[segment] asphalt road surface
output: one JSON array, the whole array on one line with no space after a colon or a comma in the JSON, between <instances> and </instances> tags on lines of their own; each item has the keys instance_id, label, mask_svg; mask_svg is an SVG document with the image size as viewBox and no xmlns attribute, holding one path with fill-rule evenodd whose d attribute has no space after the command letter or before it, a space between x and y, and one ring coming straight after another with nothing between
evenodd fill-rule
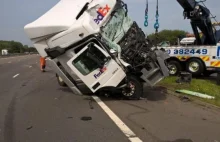
<instances>
[{"instance_id":1,"label":"asphalt road surface","mask_svg":"<svg viewBox=\"0 0 220 142\"><path fill-rule=\"evenodd\" d=\"M145 89L146 98L139 101L131 101L123 100L118 97L113 97L109 98L101 97L102 102L98 103L89 96L78 96L73 94L68 88L60 87L57 83L54 72L47 66L47 72L43 73L40 72L38 55L28 55L26 56L0 59L0 142L129 142L128 134L124 130L129 130L133 132L135 139L130 138L131 141L136 142L141 139L144 142L220 142L220 110L216 108L202 106L189 101L189 102L182 101L177 97L167 94L165 89L161 88L151 89Z\"/></svg>"}]
</instances>

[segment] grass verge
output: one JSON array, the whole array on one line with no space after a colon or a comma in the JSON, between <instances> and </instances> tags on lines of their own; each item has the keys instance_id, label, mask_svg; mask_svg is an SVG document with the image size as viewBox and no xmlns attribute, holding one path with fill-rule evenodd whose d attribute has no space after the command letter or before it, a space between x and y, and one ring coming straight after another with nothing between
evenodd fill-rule
<instances>
[{"instance_id":1,"label":"grass verge","mask_svg":"<svg viewBox=\"0 0 220 142\"><path fill-rule=\"evenodd\" d=\"M208 80L198 79L193 78L191 84L182 84L176 83L176 81L177 77L167 77L158 84L160 86L166 87L168 89L172 91L175 91L179 89L184 89L201 93L206 94L212 96L216 97L215 98L214 100L204 99L196 97L192 97L206 102L209 103L219 106L220 106L220 86L217 85L215 81ZM185 93L184 95L186 95Z\"/></svg>"}]
</instances>

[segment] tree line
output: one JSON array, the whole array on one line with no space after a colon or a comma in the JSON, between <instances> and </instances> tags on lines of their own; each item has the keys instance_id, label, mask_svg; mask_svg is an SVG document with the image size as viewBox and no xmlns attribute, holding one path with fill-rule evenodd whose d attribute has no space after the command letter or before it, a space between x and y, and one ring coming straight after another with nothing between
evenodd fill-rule
<instances>
[{"instance_id":1,"label":"tree line","mask_svg":"<svg viewBox=\"0 0 220 142\"><path fill-rule=\"evenodd\" d=\"M0 51L4 49L8 50L9 53L18 53L33 52L37 52L37 51L34 47L30 47L26 45L23 45L22 43L15 41L6 41L0 40Z\"/></svg>"},{"instance_id":2,"label":"tree line","mask_svg":"<svg viewBox=\"0 0 220 142\"><path fill-rule=\"evenodd\" d=\"M170 43L172 45L177 45L178 41L178 37L181 41L182 38L187 37L185 36L189 33L188 32L181 30L163 30L159 32L158 31L157 37L155 33L150 34L146 37L154 44L157 44L165 41Z\"/></svg>"}]
</instances>

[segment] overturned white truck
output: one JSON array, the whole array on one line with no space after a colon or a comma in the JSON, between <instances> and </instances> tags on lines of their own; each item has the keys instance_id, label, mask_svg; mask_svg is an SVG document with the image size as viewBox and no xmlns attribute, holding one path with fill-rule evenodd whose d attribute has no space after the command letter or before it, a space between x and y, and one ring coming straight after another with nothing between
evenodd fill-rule
<instances>
[{"instance_id":1,"label":"overturned white truck","mask_svg":"<svg viewBox=\"0 0 220 142\"><path fill-rule=\"evenodd\" d=\"M119 92L126 97L130 99L139 99L143 94L143 85L153 86L169 74L165 61L169 56L166 52L159 50L152 51L145 39L145 35L135 22L131 20L127 14L127 6L122 0L62 0L42 16L35 21L25 26L25 31L28 36L41 56L49 58L54 71L56 72L59 82L62 83L61 80L76 94L103 93Z\"/></svg>"}]
</instances>

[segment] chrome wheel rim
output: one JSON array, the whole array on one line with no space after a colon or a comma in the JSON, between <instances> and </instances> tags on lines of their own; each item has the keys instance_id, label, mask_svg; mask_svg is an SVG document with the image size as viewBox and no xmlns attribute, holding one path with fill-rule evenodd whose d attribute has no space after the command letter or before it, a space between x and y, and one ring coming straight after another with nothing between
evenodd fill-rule
<instances>
[{"instance_id":1,"label":"chrome wheel rim","mask_svg":"<svg viewBox=\"0 0 220 142\"><path fill-rule=\"evenodd\" d=\"M177 67L174 65L170 65L169 67L169 71L171 75L172 75L176 74L177 70Z\"/></svg>"},{"instance_id":2,"label":"chrome wheel rim","mask_svg":"<svg viewBox=\"0 0 220 142\"><path fill-rule=\"evenodd\" d=\"M196 72L199 70L199 64L196 62L191 62L189 65L189 69L190 71L195 73Z\"/></svg>"},{"instance_id":3,"label":"chrome wheel rim","mask_svg":"<svg viewBox=\"0 0 220 142\"><path fill-rule=\"evenodd\" d=\"M135 91L135 87L131 81L126 88L128 88L126 89L124 89L122 90L122 94L125 96L130 97L134 95ZM129 89L129 91L127 90L128 89Z\"/></svg>"}]
</instances>

